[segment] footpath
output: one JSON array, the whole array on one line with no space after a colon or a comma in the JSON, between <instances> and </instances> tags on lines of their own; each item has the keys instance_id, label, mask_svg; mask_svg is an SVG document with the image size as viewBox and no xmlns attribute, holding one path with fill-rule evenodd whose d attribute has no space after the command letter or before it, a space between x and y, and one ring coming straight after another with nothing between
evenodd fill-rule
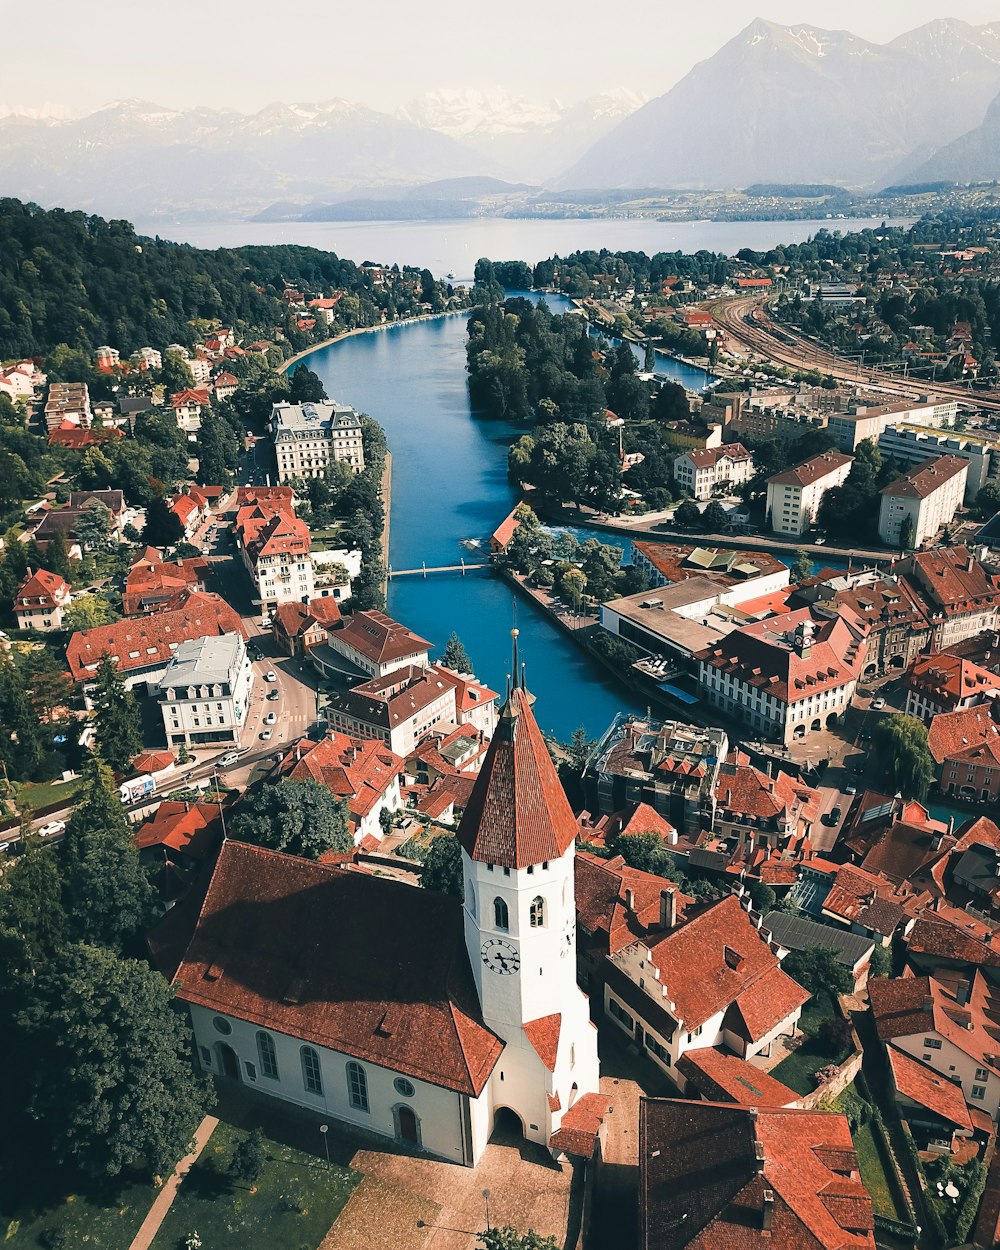
<instances>
[{"instance_id":1,"label":"footpath","mask_svg":"<svg viewBox=\"0 0 1000 1250\"><path fill-rule=\"evenodd\" d=\"M206 1116L196 1130L191 1151L181 1159L157 1196L128 1250L148 1250L170 1208L180 1184L203 1151L219 1122L216 1117Z\"/></svg>"}]
</instances>

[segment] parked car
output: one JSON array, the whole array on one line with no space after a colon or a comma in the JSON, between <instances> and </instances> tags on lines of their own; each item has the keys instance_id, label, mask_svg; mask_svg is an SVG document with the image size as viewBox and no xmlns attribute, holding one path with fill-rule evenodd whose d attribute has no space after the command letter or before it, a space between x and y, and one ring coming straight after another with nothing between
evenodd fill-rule
<instances>
[{"instance_id":1,"label":"parked car","mask_svg":"<svg viewBox=\"0 0 1000 1250\"><path fill-rule=\"evenodd\" d=\"M261 740L265 741L269 741L272 737L272 730L268 728L262 731L259 736Z\"/></svg>"},{"instance_id":2,"label":"parked car","mask_svg":"<svg viewBox=\"0 0 1000 1250\"><path fill-rule=\"evenodd\" d=\"M276 713L272 711L268 712L264 719L264 725L274 725L276 722Z\"/></svg>"},{"instance_id":3,"label":"parked car","mask_svg":"<svg viewBox=\"0 0 1000 1250\"><path fill-rule=\"evenodd\" d=\"M39 828L38 833L43 838L51 838L57 836L65 831L66 826L65 821L55 820L46 823Z\"/></svg>"},{"instance_id":4,"label":"parked car","mask_svg":"<svg viewBox=\"0 0 1000 1250\"><path fill-rule=\"evenodd\" d=\"M275 701L280 698L280 694L279 690L275 689L268 693L266 697L268 701Z\"/></svg>"},{"instance_id":5,"label":"parked car","mask_svg":"<svg viewBox=\"0 0 1000 1250\"><path fill-rule=\"evenodd\" d=\"M872 710L880 710L884 708L886 704L886 701L884 697L878 696L872 700L870 706Z\"/></svg>"},{"instance_id":6,"label":"parked car","mask_svg":"<svg viewBox=\"0 0 1000 1250\"><path fill-rule=\"evenodd\" d=\"M277 681L277 675L273 670L269 670L263 674L265 682L273 683Z\"/></svg>"},{"instance_id":7,"label":"parked car","mask_svg":"<svg viewBox=\"0 0 1000 1250\"><path fill-rule=\"evenodd\" d=\"M849 783L844 789L844 793L851 796L856 795L857 789L855 785Z\"/></svg>"},{"instance_id":8,"label":"parked car","mask_svg":"<svg viewBox=\"0 0 1000 1250\"><path fill-rule=\"evenodd\" d=\"M237 752L231 752L221 757L221 758L218 762L218 767L227 768L236 764L240 758Z\"/></svg>"}]
</instances>

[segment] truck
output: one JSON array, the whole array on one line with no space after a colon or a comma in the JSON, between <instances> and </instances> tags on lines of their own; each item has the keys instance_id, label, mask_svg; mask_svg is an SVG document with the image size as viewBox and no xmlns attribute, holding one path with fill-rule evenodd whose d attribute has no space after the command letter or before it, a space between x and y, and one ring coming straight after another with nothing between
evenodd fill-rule
<instances>
[{"instance_id":1,"label":"truck","mask_svg":"<svg viewBox=\"0 0 1000 1250\"><path fill-rule=\"evenodd\" d=\"M155 779L149 775L140 775L121 784L119 788L121 804L132 804L145 797L152 795L155 789Z\"/></svg>"}]
</instances>

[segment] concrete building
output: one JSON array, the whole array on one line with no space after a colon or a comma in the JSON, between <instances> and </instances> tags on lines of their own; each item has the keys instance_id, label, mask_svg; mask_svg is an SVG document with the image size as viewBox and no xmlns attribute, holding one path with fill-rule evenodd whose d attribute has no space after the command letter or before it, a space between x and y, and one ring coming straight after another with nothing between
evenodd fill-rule
<instances>
[{"instance_id":1,"label":"concrete building","mask_svg":"<svg viewBox=\"0 0 1000 1250\"><path fill-rule=\"evenodd\" d=\"M968 461L958 456L948 455L924 461L882 489L879 516L879 537L888 545L918 548L926 541L935 537L942 528L953 520L965 497Z\"/></svg>"},{"instance_id":2,"label":"concrete building","mask_svg":"<svg viewBox=\"0 0 1000 1250\"><path fill-rule=\"evenodd\" d=\"M918 656L905 676L906 697L905 714L928 722L938 714L963 710L983 702L1000 689L1000 676L981 667L969 660L946 653L934 653Z\"/></svg>"},{"instance_id":3,"label":"concrete building","mask_svg":"<svg viewBox=\"0 0 1000 1250\"><path fill-rule=\"evenodd\" d=\"M44 413L47 432L51 434L53 430L65 423L89 429L92 423L92 413L88 386L84 383L52 382L49 387Z\"/></svg>"},{"instance_id":4,"label":"concrete building","mask_svg":"<svg viewBox=\"0 0 1000 1250\"><path fill-rule=\"evenodd\" d=\"M167 739L171 747L238 744L246 718L254 683L254 674L243 636L233 632L214 637L204 637L182 642L174 652L156 689Z\"/></svg>"},{"instance_id":5,"label":"concrete building","mask_svg":"<svg viewBox=\"0 0 1000 1250\"><path fill-rule=\"evenodd\" d=\"M365 466L361 422L356 412L347 405L308 403L300 404L280 403L273 406L270 422L277 464L278 479L281 483L324 476L330 463L337 461L349 463L355 472L361 472Z\"/></svg>"},{"instance_id":6,"label":"concrete building","mask_svg":"<svg viewBox=\"0 0 1000 1250\"><path fill-rule=\"evenodd\" d=\"M870 439L877 442L890 424L913 424L938 428L953 426L958 412L957 401L934 402L926 400L917 403L908 402L882 406L855 405L845 413L834 413L829 416L828 428L840 451L853 454L861 442Z\"/></svg>"},{"instance_id":7,"label":"concrete building","mask_svg":"<svg viewBox=\"0 0 1000 1250\"><path fill-rule=\"evenodd\" d=\"M946 432L924 426L909 424L898 424L887 427L879 438L878 447L882 455L904 463L915 464L943 455L957 456L968 461L968 475L966 481L964 503L972 504L985 482L1000 479L1000 443L997 439L966 432Z\"/></svg>"},{"instance_id":8,"label":"concrete building","mask_svg":"<svg viewBox=\"0 0 1000 1250\"><path fill-rule=\"evenodd\" d=\"M696 499L703 501L710 500L715 492L723 487L732 487L749 480L754 476L755 468L752 453L740 443L732 443L709 449L690 449L675 458L673 475L679 485Z\"/></svg>"},{"instance_id":9,"label":"concrete building","mask_svg":"<svg viewBox=\"0 0 1000 1250\"><path fill-rule=\"evenodd\" d=\"M793 468L771 476L767 485L766 514L773 532L797 537L803 535L814 525L821 500L827 490L843 484L849 474L853 456L830 450L814 457Z\"/></svg>"}]
</instances>

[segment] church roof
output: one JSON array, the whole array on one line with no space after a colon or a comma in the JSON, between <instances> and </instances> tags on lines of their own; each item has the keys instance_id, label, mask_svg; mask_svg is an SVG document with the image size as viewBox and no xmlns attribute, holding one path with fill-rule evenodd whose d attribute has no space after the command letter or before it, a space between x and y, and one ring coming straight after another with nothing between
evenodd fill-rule
<instances>
[{"instance_id":1,"label":"church roof","mask_svg":"<svg viewBox=\"0 0 1000 1250\"><path fill-rule=\"evenodd\" d=\"M559 858L576 840L577 824L530 706L530 698L525 689L516 686L509 695L457 833L462 845L472 859L510 868L521 868Z\"/></svg>"},{"instance_id":2,"label":"church roof","mask_svg":"<svg viewBox=\"0 0 1000 1250\"><path fill-rule=\"evenodd\" d=\"M172 979L181 1000L476 1098L482 1091L502 1051L504 1043L483 1023L465 944L460 904L445 895L229 840L224 843L193 933ZM433 933L432 942L418 939Z\"/></svg>"}]
</instances>

